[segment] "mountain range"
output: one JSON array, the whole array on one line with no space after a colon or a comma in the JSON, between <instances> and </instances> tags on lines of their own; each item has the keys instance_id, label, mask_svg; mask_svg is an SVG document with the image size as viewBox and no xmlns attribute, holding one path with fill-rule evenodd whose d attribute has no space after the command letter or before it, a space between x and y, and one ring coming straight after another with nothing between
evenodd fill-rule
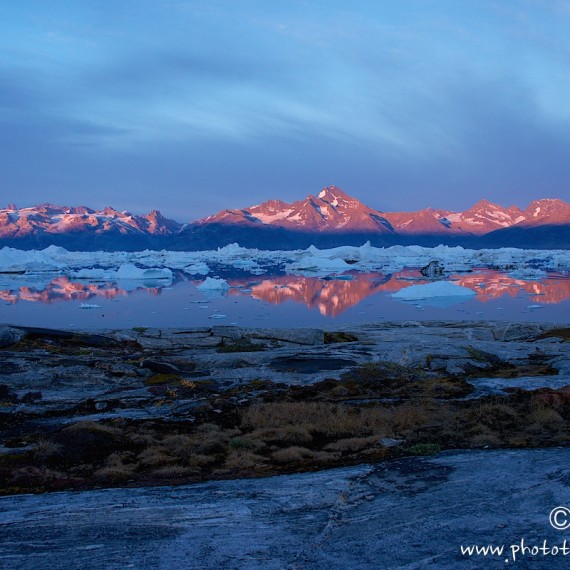
<instances>
[{"instance_id":1,"label":"mountain range","mask_svg":"<svg viewBox=\"0 0 570 570\"><path fill-rule=\"evenodd\" d=\"M289 249L309 246L330 247L341 245L360 245L368 240L374 245L383 246L399 244L437 245L441 243L471 247L496 247L507 246L567 249L570 245L570 204L559 199L542 199L533 201L524 211L516 206L505 207L482 200L463 212L428 208L413 212L385 212L373 209L334 186L327 186L319 194L291 203L273 200L239 210L226 209L214 215L186 224L165 218L157 209L143 217L108 207L100 211L83 206L65 207L46 204L19 209L12 204L0 210L0 244L27 249L57 245L74 250L106 249L111 250L163 249L190 250L210 249L237 242L246 247L257 247L265 249Z\"/></svg>"}]
</instances>

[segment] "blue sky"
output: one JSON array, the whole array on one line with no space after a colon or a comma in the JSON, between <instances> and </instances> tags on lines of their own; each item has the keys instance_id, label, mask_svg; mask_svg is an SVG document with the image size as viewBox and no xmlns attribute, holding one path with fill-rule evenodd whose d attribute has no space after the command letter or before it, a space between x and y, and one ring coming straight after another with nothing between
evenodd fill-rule
<instances>
[{"instance_id":1,"label":"blue sky","mask_svg":"<svg viewBox=\"0 0 570 570\"><path fill-rule=\"evenodd\" d=\"M536 197L570 198L570 0L294 0L57 0L20 0L0 3L0 203L14 202L23 206L45 201L144 211L157 207L175 219L191 220L227 207L241 207L272 198L299 199L332 183L380 210L409 210L429 206L462 210L483 197L505 205L525 205Z\"/></svg>"}]
</instances>

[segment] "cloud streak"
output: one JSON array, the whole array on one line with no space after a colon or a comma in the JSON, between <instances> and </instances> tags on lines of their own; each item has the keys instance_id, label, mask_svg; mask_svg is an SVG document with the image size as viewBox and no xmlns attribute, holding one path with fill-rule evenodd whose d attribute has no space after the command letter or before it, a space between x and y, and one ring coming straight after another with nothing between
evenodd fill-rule
<instances>
[{"instance_id":1,"label":"cloud streak","mask_svg":"<svg viewBox=\"0 0 570 570\"><path fill-rule=\"evenodd\" d=\"M290 200L318 190L321 185L335 183L380 210L409 209L429 205L462 209L483 196L502 203L522 203L543 196L569 198L570 103L566 95L570 86L570 39L566 33L570 18L569 3L532 0L516 2L429 0L362 2L350 7L341 1L268 3L259 1L117 2L59 2L54 10L37 0L0 7L8 31L0 40L0 146L6 162L2 170L5 201L87 203L97 207L109 204L136 211L158 206L178 218L194 219L224 206L237 207L274 197Z\"/></svg>"}]
</instances>

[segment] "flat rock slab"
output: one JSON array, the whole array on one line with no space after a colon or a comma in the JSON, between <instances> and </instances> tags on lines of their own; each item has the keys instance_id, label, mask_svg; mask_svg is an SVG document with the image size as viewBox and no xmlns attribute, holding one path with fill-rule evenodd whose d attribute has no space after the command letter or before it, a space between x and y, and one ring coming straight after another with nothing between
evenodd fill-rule
<instances>
[{"instance_id":1,"label":"flat rock slab","mask_svg":"<svg viewBox=\"0 0 570 570\"><path fill-rule=\"evenodd\" d=\"M476 388L470 395L468 399L479 398L483 396L495 394L499 395L507 393L509 389L518 388L525 390L537 390L543 388L559 389L570 385L570 374L561 374L553 376L523 377L506 379L502 378L479 378L467 380Z\"/></svg>"},{"instance_id":2,"label":"flat rock slab","mask_svg":"<svg viewBox=\"0 0 570 570\"><path fill-rule=\"evenodd\" d=\"M353 360L338 358L298 357L289 356L291 357L280 357L273 360L270 364L271 368L278 371L305 374L312 374L323 371L334 371L356 366L357 362Z\"/></svg>"},{"instance_id":3,"label":"flat rock slab","mask_svg":"<svg viewBox=\"0 0 570 570\"><path fill-rule=\"evenodd\" d=\"M570 556L522 556L513 564L510 544L542 545L545 539L549 546L560 545L570 532L554 530L549 523L549 512L557 506L570 506L570 450L561 448L542 450L507 450L446 453L434 458L408 458L379 464L263 479L226 481L173 488L127 489L5 497L0 499L0 567L26 570L45 569L218 569L404 569L507 568L560 569L569 567ZM465 556L460 553L460 546L506 545L502 556Z\"/></svg>"},{"instance_id":4,"label":"flat rock slab","mask_svg":"<svg viewBox=\"0 0 570 570\"><path fill-rule=\"evenodd\" d=\"M324 342L324 334L323 330L310 328L291 328L287 329L283 328L245 328L234 326L217 326L212 329L213 335L225 339L234 339L243 338L282 341L294 344L305 345L322 345Z\"/></svg>"}]
</instances>

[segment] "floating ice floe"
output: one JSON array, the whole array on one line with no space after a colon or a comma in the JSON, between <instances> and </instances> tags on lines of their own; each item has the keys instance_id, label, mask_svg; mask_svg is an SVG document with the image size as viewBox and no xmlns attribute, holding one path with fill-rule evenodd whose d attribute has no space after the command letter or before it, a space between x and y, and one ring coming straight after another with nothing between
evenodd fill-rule
<instances>
[{"instance_id":1,"label":"floating ice floe","mask_svg":"<svg viewBox=\"0 0 570 570\"><path fill-rule=\"evenodd\" d=\"M334 256L329 257L328 253L333 250L319 250L312 245L299 259L286 265L285 269L288 274L301 273L301 274L308 273L322 273L326 274L346 271L351 267L344 259ZM337 250L342 248L335 248Z\"/></svg>"},{"instance_id":2,"label":"floating ice floe","mask_svg":"<svg viewBox=\"0 0 570 570\"><path fill-rule=\"evenodd\" d=\"M393 298L404 300L422 300L434 298L455 297L471 297L477 295L472 289L465 287L446 281L440 281L422 285L412 285L392 294Z\"/></svg>"},{"instance_id":3,"label":"floating ice floe","mask_svg":"<svg viewBox=\"0 0 570 570\"><path fill-rule=\"evenodd\" d=\"M197 286L197 289L203 291L221 291L229 289L229 285L225 279L219 279L215 278L207 277L202 283Z\"/></svg>"},{"instance_id":4,"label":"floating ice floe","mask_svg":"<svg viewBox=\"0 0 570 570\"><path fill-rule=\"evenodd\" d=\"M367 243L362 246L345 246L321 250L313 246L305 250L279 251L249 249L233 244L211 251L156 251L148 250L136 252L71 252L59 247L52 246L40 251L23 251L6 247L0 250L0 273L12 273L19 272L29 274L48 272L84 279L130 279L134 280L167 279L172 277L172 270L180 270L193 275L208 275L213 264L230 270L234 268L258 274L274 271L276 266L284 268L288 274L311 275L323 276L341 274L348 271L392 273L407 268L424 266L431 261L436 261L442 266L445 274L468 271L475 267L490 267L500 270L513 271L512 276L524 279L543 278L545 271L567 271L570 267L570 250L533 250L510 248L473 250L441 245L436 247L408 246L374 247Z\"/></svg>"},{"instance_id":5,"label":"floating ice floe","mask_svg":"<svg viewBox=\"0 0 570 570\"><path fill-rule=\"evenodd\" d=\"M69 272L70 277L77 279L94 280L141 280L145 281L160 280L172 280L173 276L172 271L167 268L140 268L132 264L122 264L117 270L96 268L87 268L72 272Z\"/></svg>"},{"instance_id":6,"label":"floating ice floe","mask_svg":"<svg viewBox=\"0 0 570 570\"><path fill-rule=\"evenodd\" d=\"M527 267L522 267L512 271L508 273L509 276L514 278L526 280L539 280L547 277L546 271L539 269Z\"/></svg>"},{"instance_id":7,"label":"floating ice floe","mask_svg":"<svg viewBox=\"0 0 570 570\"><path fill-rule=\"evenodd\" d=\"M196 262L196 263L189 265L184 268L184 272L191 275L208 275L210 272L210 267L204 262Z\"/></svg>"},{"instance_id":8,"label":"floating ice floe","mask_svg":"<svg viewBox=\"0 0 570 570\"><path fill-rule=\"evenodd\" d=\"M173 275L171 270L167 268L140 268L132 264L122 264L117 271L116 275L118 279L143 280L162 279L172 279Z\"/></svg>"},{"instance_id":9,"label":"floating ice floe","mask_svg":"<svg viewBox=\"0 0 570 570\"><path fill-rule=\"evenodd\" d=\"M101 308L101 306L96 304L82 303L79 306L80 309L96 309Z\"/></svg>"}]
</instances>

